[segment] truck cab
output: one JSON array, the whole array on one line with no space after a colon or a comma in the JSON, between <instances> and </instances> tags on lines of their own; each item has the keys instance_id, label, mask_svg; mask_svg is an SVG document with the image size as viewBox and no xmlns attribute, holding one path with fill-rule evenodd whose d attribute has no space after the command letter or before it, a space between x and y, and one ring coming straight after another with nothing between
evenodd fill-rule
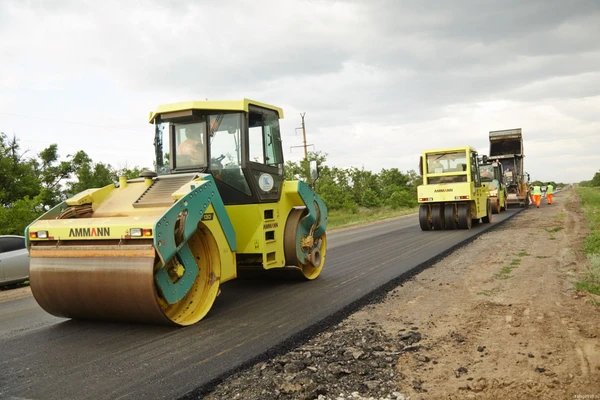
<instances>
[{"instance_id":1,"label":"truck cab","mask_svg":"<svg viewBox=\"0 0 600 400\"><path fill-rule=\"evenodd\" d=\"M490 145L489 152L489 158L497 161L502 164L507 190L506 208L511 204L527 207L529 203L529 197L527 193L528 183L527 175L524 169L524 148L521 127L514 129L509 129L493 131L489 131L489 141Z\"/></svg>"}]
</instances>

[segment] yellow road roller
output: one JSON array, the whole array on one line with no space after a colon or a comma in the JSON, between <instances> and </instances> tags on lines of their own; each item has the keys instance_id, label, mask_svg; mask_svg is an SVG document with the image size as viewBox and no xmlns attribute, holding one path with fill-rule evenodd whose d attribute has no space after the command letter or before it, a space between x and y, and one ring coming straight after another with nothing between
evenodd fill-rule
<instances>
[{"instance_id":1,"label":"yellow road roller","mask_svg":"<svg viewBox=\"0 0 600 400\"><path fill-rule=\"evenodd\" d=\"M473 222L491 223L492 219L492 206L489 194L489 188L482 183L479 168L478 155L476 150L469 146L428 150L423 152L420 161L420 168L423 179L423 184L418 186L419 220L422 231L452 229L470 229Z\"/></svg>"},{"instance_id":2,"label":"yellow road roller","mask_svg":"<svg viewBox=\"0 0 600 400\"><path fill-rule=\"evenodd\" d=\"M327 246L326 232L327 208L321 198L304 181L286 181L279 121L284 115L280 108L248 99L228 101L192 101L159 106L148 118L154 126L155 171L144 171L138 179L121 177L118 184L82 191L52 209L28 226L25 233L30 256L30 284L35 299L45 311L59 317L163 324L188 325L196 323L207 314L220 291L220 284L235 278L242 269L288 271L306 280L316 279L324 265Z\"/></svg>"}]
</instances>

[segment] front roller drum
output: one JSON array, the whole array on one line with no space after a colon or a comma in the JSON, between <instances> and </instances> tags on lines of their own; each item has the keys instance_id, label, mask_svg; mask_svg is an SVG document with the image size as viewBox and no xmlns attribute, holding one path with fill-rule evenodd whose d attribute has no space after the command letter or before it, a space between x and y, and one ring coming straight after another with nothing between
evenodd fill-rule
<instances>
[{"instance_id":1,"label":"front roller drum","mask_svg":"<svg viewBox=\"0 0 600 400\"><path fill-rule=\"evenodd\" d=\"M220 260L216 242L210 233L197 231L189 240L188 244L198 264L198 273L190 289L182 299L173 304L167 304L155 282L155 275L161 266L152 245L145 246L143 250L134 246L94 246L93 250L72 246L31 248L30 283L33 295L40 306L50 314L66 318L162 324L190 325L199 321L208 313L218 293L220 276Z\"/></svg>"}]
</instances>

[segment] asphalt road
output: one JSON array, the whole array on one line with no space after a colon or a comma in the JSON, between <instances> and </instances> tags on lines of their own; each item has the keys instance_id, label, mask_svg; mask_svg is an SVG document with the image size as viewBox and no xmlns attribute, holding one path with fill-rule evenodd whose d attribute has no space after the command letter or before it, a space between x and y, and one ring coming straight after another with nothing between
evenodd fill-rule
<instances>
[{"instance_id":1,"label":"asphalt road","mask_svg":"<svg viewBox=\"0 0 600 400\"><path fill-rule=\"evenodd\" d=\"M275 352L284 350L329 324L338 321L350 312L401 282L407 275L432 263L443 254L453 250L520 211L512 209L495 216L492 224L477 224L470 230L421 232L415 215L363 227L329 232L326 264L320 277L312 282L238 279L222 285L222 292L208 316L198 324L187 328L75 321L56 318L44 312L31 297L0 303L0 398L21 399L169 399L185 397L192 398L193 391L254 360L268 357Z\"/></svg>"}]
</instances>

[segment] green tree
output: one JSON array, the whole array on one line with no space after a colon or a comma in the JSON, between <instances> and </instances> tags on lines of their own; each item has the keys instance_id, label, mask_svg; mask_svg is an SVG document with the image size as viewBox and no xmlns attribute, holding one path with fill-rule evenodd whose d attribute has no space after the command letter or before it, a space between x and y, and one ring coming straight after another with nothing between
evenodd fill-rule
<instances>
[{"instance_id":1,"label":"green tree","mask_svg":"<svg viewBox=\"0 0 600 400\"><path fill-rule=\"evenodd\" d=\"M596 172L590 183L591 183L591 186L596 186L594 187L600 186L600 171L598 172Z\"/></svg>"},{"instance_id":2,"label":"green tree","mask_svg":"<svg viewBox=\"0 0 600 400\"><path fill-rule=\"evenodd\" d=\"M0 205L5 206L9 206L18 200L27 196L32 197L38 195L41 189L41 183L36 171L36 161L25 157L27 151L22 152L16 137L9 138L6 134L0 132Z\"/></svg>"},{"instance_id":3,"label":"green tree","mask_svg":"<svg viewBox=\"0 0 600 400\"><path fill-rule=\"evenodd\" d=\"M98 163L94 163L90 157L85 152L80 150L73 157L72 162L72 166L76 179L78 180L67 183L67 190L70 195L75 194L91 188L100 188L110 184L114 184L117 180L116 173L109 164Z\"/></svg>"},{"instance_id":4,"label":"green tree","mask_svg":"<svg viewBox=\"0 0 600 400\"><path fill-rule=\"evenodd\" d=\"M326 160L327 154L319 151L317 152L308 152L308 158L305 158L298 162L287 161L285 165L285 172L287 180L302 180L306 182L311 182L312 180L310 177L310 161L316 161L319 170L323 167Z\"/></svg>"},{"instance_id":5,"label":"green tree","mask_svg":"<svg viewBox=\"0 0 600 400\"><path fill-rule=\"evenodd\" d=\"M35 169L37 174L40 178L42 184L42 188L40 192L41 199L43 204L51 207L59 203L65 199L60 185L63 180L69 178L74 171L74 167L72 161L59 161L58 147L56 143L51 145L38 154L39 158L35 163Z\"/></svg>"},{"instance_id":6,"label":"green tree","mask_svg":"<svg viewBox=\"0 0 600 400\"><path fill-rule=\"evenodd\" d=\"M42 199L40 195L30 198L27 196L14 202L10 208L4 207L0 207L0 235L23 235L26 227L46 211L42 203Z\"/></svg>"}]
</instances>

